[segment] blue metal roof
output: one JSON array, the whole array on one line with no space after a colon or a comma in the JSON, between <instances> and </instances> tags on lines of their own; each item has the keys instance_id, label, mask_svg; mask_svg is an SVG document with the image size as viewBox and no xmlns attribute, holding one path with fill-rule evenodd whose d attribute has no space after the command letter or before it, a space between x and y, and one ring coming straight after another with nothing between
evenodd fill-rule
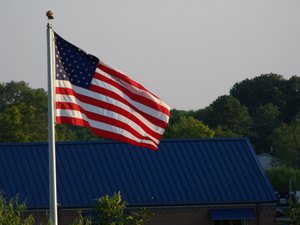
<instances>
[{"instance_id":1,"label":"blue metal roof","mask_svg":"<svg viewBox=\"0 0 300 225\"><path fill-rule=\"evenodd\" d=\"M260 166L248 139L242 138L228 139L194 139L162 140L159 147L159 151L155 151L112 141L57 143L56 153L57 157L57 179L58 201L61 207L88 207L94 205L94 199L106 194L120 191L124 199L131 205L169 205L204 204L274 202L276 199L272 188ZM27 199L28 208L47 208L49 199L48 194L48 143L12 143L10 144L0 144L0 188L8 198L19 192L21 199Z\"/></svg>"},{"instance_id":2,"label":"blue metal roof","mask_svg":"<svg viewBox=\"0 0 300 225\"><path fill-rule=\"evenodd\" d=\"M251 208L238 208L236 209L214 209L210 210L210 212L212 220L253 220L256 218L254 210Z\"/></svg>"}]
</instances>

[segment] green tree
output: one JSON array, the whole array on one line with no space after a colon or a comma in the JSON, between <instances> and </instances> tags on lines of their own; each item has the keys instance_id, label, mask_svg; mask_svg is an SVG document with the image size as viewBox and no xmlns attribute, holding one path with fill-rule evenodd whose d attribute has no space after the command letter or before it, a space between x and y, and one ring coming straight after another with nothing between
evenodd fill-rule
<instances>
[{"instance_id":1,"label":"green tree","mask_svg":"<svg viewBox=\"0 0 300 225\"><path fill-rule=\"evenodd\" d=\"M288 80L286 81L285 90L284 92L285 96L286 105L282 111L282 120L288 123L294 118L300 109L300 77L294 76L293 76Z\"/></svg>"},{"instance_id":2,"label":"green tree","mask_svg":"<svg viewBox=\"0 0 300 225\"><path fill-rule=\"evenodd\" d=\"M106 195L98 199L97 198L96 207L96 216L94 219L96 224L103 225L144 225L150 220L151 216L146 209L142 209L142 210L138 212L134 212L130 213L126 212L126 204L123 200L121 196L120 192L113 194L112 198L107 195Z\"/></svg>"},{"instance_id":3,"label":"green tree","mask_svg":"<svg viewBox=\"0 0 300 225\"><path fill-rule=\"evenodd\" d=\"M208 109L207 117L207 121L203 121L209 126L215 129L219 126L221 127L223 131L230 131L235 134L240 136L246 134L249 130L252 124L252 120L248 113L248 111L246 107L240 104L238 100L231 96L224 95L219 97L212 103Z\"/></svg>"},{"instance_id":4,"label":"green tree","mask_svg":"<svg viewBox=\"0 0 300 225\"><path fill-rule=\"evenodd\" d=\"M239 135L235 133L234 132L233 130L223 129L221 125L218 125L217 128L213 129L215 133L214 136L215 137L238 137Z\"/></svg>"},{"instance_id":5,"label":"green tree","mask_svg":"<svg viewBox=\"0 0 300 225\"><path fill-rule=\"evenodd\" d=\"M183 110L172 109L170 113L169 126L171 126L177 123L178 123L178 122L182 116L186 116L187 112Z\"/></svg>"},{"instance_id":6,"label":"green tree","mask_svg":"<svg viewBox=\"0 0 300 225\"><path fill-rule=\"evenodd\" d=\"M285 90L285 81L282 75L275 74L271 73L272 74L264 74L256 77L252 79L246 79L236 84L231 88L230 93L234 98L238 99L240 103L248 107L250 115L253 115L258 107L266 104L271 103L279 108L280 112L286 105L286 101L284 92Z\"/></svg>"},{"instance_id":7,"label":"green tree","mask_svg":"<svg viewBox=\"0 0 300 225\"><path fill-rule=\"evenodd\" d=\"M16 103L22 103L29 104L38 109L42 111L47 111L47 94L45 90L43 89L34 89L30 88L28 84L23 81L18 82L10 81L12 82L4 83L0 83L0 112L4 110L7 106L12 105Z\"/></svg>"},{"instance_id":8,"label":"green tree","mask_svg":"<svg viewBox=\"0 0 300 225\"><path fill-rule=\"evenodd\" d=\"M47 136L47 96L46 92L42 89L33 89L28 86L25 82L13 82L0 84L0 126L5 129L0 132L0 142L17 141L45 141Z\"/></svg>"},{"instance_id":9,"label":"green tree","mask_svg":"<svg viewBox=\"0 0 300 225\"><path fill-rule=\"evenodd\" d=\"M32 215L30 215L26 217L24 213L26 209L26 205L24 202L20 202L18 195L8 201L6 200L2 194L0 194L0 224L3 225L33 225L34 223L34 219Z\"/></svg>"},{"instance_id":10,"label":"green tree","mask_svg":"<svg viewBox=\"0 0 300 225\"><path fill-rule=\"evenodd\" d=\"M300 112L299 112L292 121L291 124L282 124L280 127L276 128L270 137L270 141L272 145L274 150L274 154L280 158L288 165L296 168L300 168Z\"/></svg>"},{"instance_id":11,"label":"green tree","mask_svg":"<svg viewBox=\"0 0 300 225\"><path fill-rule=\"evenodd\" d=\"M45 141L47 137L47 131L46 120L43 124L37 117L37 110L34 106L23 103L16 103L6 107L2 113L0 113L0 125L3 129L0 130L0 142L19 142L36 141L40 140L41 141Z\"/></svg>"},{"instance_id":12,"label":"green tree","mask_svg":"<svg viewBox=\"0 0 300 225\"><path fill-rule=\"evenodd\" d=\"M194 118L199 119L197 120L204 121L206 124L206 121L211 121L209 120L210 116L210 112L212 111L211 103L210 105L202 109L200 109L196 111L195 110L194 117Z\"/></svg>"},{"instance_id":13,"label":"green tree","mask_svg":"<svg viewBox=\"0 0 300 225\"><path fill-rule=\"evenodd\" d=\"M206 125L202 122L192 117L182 116L177 123L170 127L170 129L168 133L168 138L206 138L213 137L214 135L214 131L212 130Z\"/></svg>"},{"instance_id":14,"label":"green tree","mask_svg":"<svg viewBox=\"0 0 300 225\"><path fill-rule=\"evenodd\" d=\"M251 129L252 132L250 136L252 142L258 152L267 152L271 150L271 144L269 140L268 139L271 134L272 134L273 130L279 126L280 124L279 118L280 112L277 106L276 106L271 103L267 103L269 104L262 105L257 108L253 116L253 125Z\"/></svg>"},{"instance_id":15,"label":"green tree","mask_svg":"<svg viewBox=\"0 0 300 225\"><path fill-rule=\"evenodd\" d=\"M267 170L266 169L266 174L275 191L286 192L290 191L290 187L293 190L299 190L300 188L300 170L292 168L282 167L278 167L280 168L271 168Z\"/></svg>"}]
</instances>

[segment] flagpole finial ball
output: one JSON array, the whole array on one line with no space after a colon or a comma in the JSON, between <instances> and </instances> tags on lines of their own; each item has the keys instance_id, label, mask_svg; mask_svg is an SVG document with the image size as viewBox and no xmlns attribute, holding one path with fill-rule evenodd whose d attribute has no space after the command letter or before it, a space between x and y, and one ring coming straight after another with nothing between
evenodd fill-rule
<instances>
[{"instance_id":1,"label":"flagpole finial ball","mask_svg":"<svg viewBox=\"0 0 300 225\"><path fill-rule=\"evenodd\" d=\"M50 20L54 19L53 12L50 10L49 9L46 13L46 15L48 18L48 20Z\"/></svg>"}]
</instances>

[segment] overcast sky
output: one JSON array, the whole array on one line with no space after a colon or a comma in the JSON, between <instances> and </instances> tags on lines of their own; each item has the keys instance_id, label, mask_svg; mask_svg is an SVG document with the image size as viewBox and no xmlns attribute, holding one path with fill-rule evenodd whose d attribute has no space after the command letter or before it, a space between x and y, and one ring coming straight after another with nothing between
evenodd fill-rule
<instances>
[{"instance_id":1,"label":"overcast sky","mask_svg":"<svg viewBox=\"0 0 300 225\"><path fill-rule=\"evenodd\" d=\"M281 74L287 79L293 75L300 75L300 0L294 0L110 0L0 0L0 82L19 81L24 80L34 88L47 88L46 26L47 20L45 14L48 9L53 10L55 18L52 23L55 31L67 40L91 54L96 56L108 64L124 72L160 97L173 108L186 110L203 108L208 105L220 95L228 94L231 87L237 82L263 74L271 72Z\"/></svg>"}]
</instances>

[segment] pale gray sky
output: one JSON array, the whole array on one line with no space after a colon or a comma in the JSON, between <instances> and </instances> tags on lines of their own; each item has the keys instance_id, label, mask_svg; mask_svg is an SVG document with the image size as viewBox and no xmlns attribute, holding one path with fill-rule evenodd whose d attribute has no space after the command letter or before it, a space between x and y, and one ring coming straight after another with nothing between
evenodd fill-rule
<instances>
[{"instance_id":1,"label":"pale gray sky","mask_svg":"<svg viewBox=\"0 0 300 225\"><path fill-rule=\"evenodd\" d=\"M46 29L47 20L45 14L48 9L54 10L55 19L52 23L54 30L67 40L88 52L95 55L108 64L124 72L160 97L173 108L182 109L199 109L208 105L220 95L227 94L234 83L249 78L270 72L282 74L286 78L300 74L300 0L294 0L110 0L0 0L0 82L17 81L23 80L35 88L47 88Z\"/></svg>"}]
</instances>

